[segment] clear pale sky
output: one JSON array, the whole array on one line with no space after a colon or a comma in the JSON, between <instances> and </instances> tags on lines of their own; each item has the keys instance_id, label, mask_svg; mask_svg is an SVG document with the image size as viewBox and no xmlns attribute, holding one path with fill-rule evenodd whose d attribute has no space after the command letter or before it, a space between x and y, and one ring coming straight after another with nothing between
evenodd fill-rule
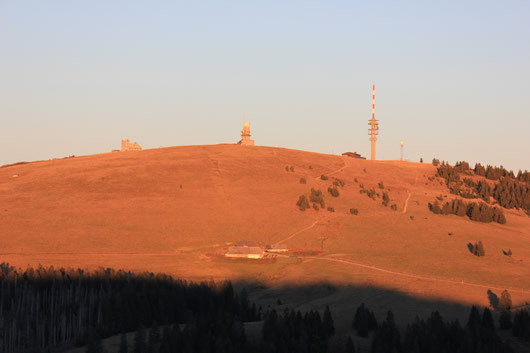
<instances>
[{"instance_id":1,"label":"clear pale sky","mask_svg":"<svg viewBox=\"0 0 530 353\"><path fill-rule=\"evenodd\" d=\"M530 169L530 1L522 1L216 1L0 1L0 164L106 152L119 148L121 139L127 137L147 148L181 145L230 143L238 141L243 121L249 119L256 144L338 154L348 150L370 156L367 121L371 118L371 85L376 84L376 118L380 120L381 133L377 146L377 159L398 159L400 139L405 141L405 159L413 160L439 158L453 163L458 160L498 165L513 169Z\"/></svg>"}]
</instances>

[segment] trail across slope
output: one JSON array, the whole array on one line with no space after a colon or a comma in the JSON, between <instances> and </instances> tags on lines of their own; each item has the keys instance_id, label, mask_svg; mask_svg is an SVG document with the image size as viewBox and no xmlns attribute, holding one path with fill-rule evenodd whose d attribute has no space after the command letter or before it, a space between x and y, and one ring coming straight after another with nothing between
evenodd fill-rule
<instances>
[{"instance_id":1,"label":"trail across slope","mask_svg":"<svg viewBox=\"0 0 530 353\"><path fill-rule=\"evenodd\" d=\"M384 269L376 266L363 264L349 260L323 257L311 256L299 256L299 258L320 260L346 264L364 268L372 270L386 273L403 277L439 282L464 285L489 289L504 290L508 289L512 291L521 293L530 294L530 290L522 288L500 287L496 285L481 284L449 279L431 276L427 276L395 271Z\"/></svg>"},{"instance_id":2,"label":"trail across slope","mask_svg":"<svg viewBox=\"0 0 530 353\"><path fill-rule=\"evenodd\" d=\"M406 191L408 192L408 196L406 200L405 199L405 203L402 213L406 213L408 207L408 203L410 198L412 194L410 191Z\"/></svg>"},{"instance_id":3,"label":"trail across slope","mask_svg":"<svg viewBox=\"0 0 530 353\"><path fill-rule=\"evenodd\" d=\"M278 245L287 241L291 239L297 235L305 231L310 229L316 225L319 221L320 220L316 220L309 226L299 230L293 233L286 238L279 241L274 244L274 245Z\"/></svg>"},{"instance_id":4,"label":"trail across slope","mask_svg":"<svg viewBox=\"0 0 530 353\"><path fill-rule=\"evenodd\" d=\"M409 201L411 196L412 196L412 192L409 190L407 190L408 194L408 196L405 202L405 204L402 213L406 213L407 212L408 204ZM414 183L413 182L412 186L416 185L417 177L417 170L415 174Z\"/></svg>"},{"instance_id":5,"label":"trail across slope","mask_svg":"<svg viewBox=\"0 0 530 353\"><path fill-rule=\"evenodd\" d=\"M345 159L350 157L342 157L342 161L344 165L342 167L335 170L331 172L326 173L327 176L335 174L343 170L348 167L347 159ZM317 180L321 178L321 176L317 176L316 178L315 176L315 180Z\"/></svg>"}]
</instances>

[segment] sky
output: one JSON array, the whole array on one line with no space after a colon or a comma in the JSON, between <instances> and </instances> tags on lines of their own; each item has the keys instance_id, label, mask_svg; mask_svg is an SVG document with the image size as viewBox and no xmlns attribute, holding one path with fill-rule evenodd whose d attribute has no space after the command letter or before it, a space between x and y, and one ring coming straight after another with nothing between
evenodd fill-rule
<instances>
[{"instance_id":1,"label":"sky","mask_svg":"<svg viewBox=\"0 0 530 353\"><path fill-rule=\"evenodd\" d=\"M352 150L370 157L368 126L372 105L372 84L376 84L376 117L380 123L380 135L377 142L377 160L396 160L400 154L400 141L404 141L405 160L430 162L434 157L453 163L460 160L530 170L530 1L242 1L20 1L0 0L0 164L101 153L120 148L122 137L140 143L144 149L166 146L230 143L238 142L243 121L250 121L255 144L337 154Z\"/></svg>"}]
</instances>

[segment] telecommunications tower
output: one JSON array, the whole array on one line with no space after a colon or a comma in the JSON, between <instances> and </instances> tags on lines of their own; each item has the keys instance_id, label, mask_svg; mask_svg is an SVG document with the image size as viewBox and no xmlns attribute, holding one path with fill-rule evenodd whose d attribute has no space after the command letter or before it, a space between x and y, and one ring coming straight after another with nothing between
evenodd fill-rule
<instances>
[{"instance_id":1,"label":"telecommunications tower","mask_svg":"<svg viewBox=\"0 0 530 353\"><path fill-rule=\"evenodd\" d=\"M404 159L404 141L400 141L400 161L403 161Z\"/></svg>"},{"instance_id":2,"label":"telecommunications tower","mask_svg":"<svg viewBox=\"0 0 530 353\"><path fill-rule=\"evenodd\" d=\"M368 121L368 125L370 125L369 130L370 139L371 143L371 160L375 160L376 146L376 142L377 138L376 137L379 133L379 125L378 120L375 119L375 85L373 85L373 94L372 119Z\"/></svg>"}]
</instances>

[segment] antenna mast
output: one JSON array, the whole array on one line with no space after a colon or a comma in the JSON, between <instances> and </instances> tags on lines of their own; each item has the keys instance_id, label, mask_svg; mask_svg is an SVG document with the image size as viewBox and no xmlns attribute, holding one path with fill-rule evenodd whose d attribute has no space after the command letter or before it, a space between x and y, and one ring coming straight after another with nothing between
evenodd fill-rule
<instances>
[{"instance_id":1,"label":"antenna mast","mask_svg":"<svg viewBox=\"0 0 530 353\"><path fill-rule=\"evenodd\" d=\"M368 121L368 125L370 125L369 130L370 139L371 143L371 160L375 160L376 148L376 142L377 138L376 137L379 133L379 125L378 120L375 119L375 85L373 85L373 94L372 119Z\"/></svg>"}]
</instances>

